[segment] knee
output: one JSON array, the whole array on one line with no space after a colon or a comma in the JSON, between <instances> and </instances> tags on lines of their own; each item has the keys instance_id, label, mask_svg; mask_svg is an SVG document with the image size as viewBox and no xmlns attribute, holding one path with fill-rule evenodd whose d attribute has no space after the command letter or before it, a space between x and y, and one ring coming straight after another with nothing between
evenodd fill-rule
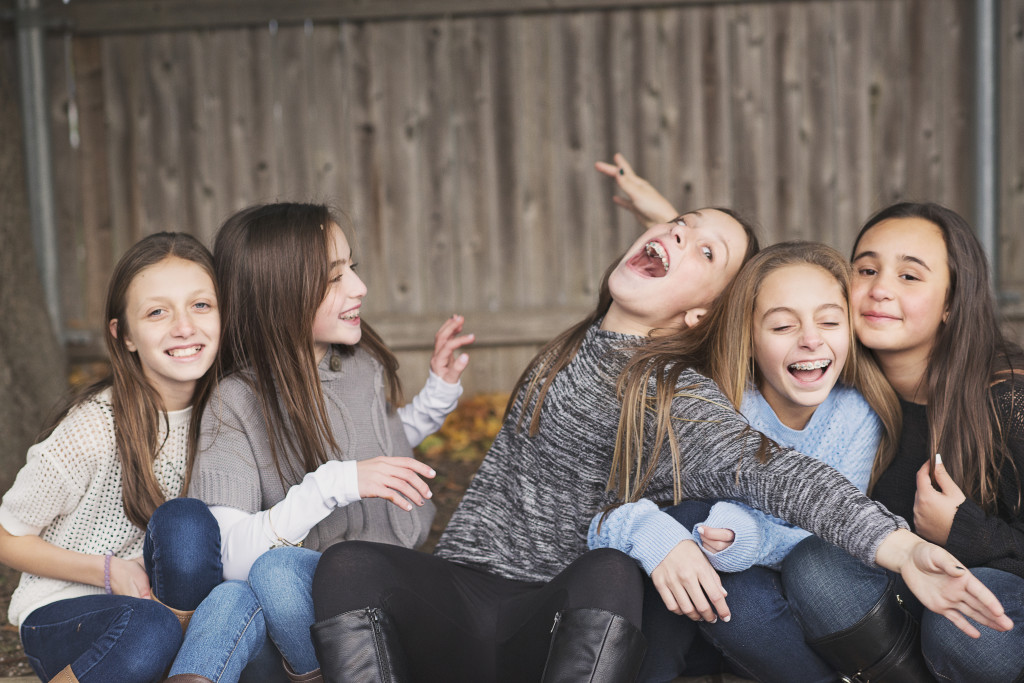
<instances>
[{"instance_id":1,"label":"knee","mask_svg":"<svg viewBox=\"0 0 1024 683\"><path fill-rule=\"evenodd\" d=\"M711 504L705 501L693 500L688 500L679 503L664 510L678 522L687 528L691 528L695 525L707 519L711 509Z\"/></svg>"},{"instance_id":2,"label":"knee","mask_svg":"<svg viewBox=\"0 0 1024 683\"><path fill-rule=\"evenodd\" d=\"M206 533L219 530L216 521L206 504L198 499L190 498L175 498L165 502L155 510L148 524L148 529L157 531L167 529L183 535L190 535Z\"/></svg>"},{"instance_id":3,"label":"knee","mask_svg":"<svg viewBox=\"0 0 1024 683\"><path fill-rule=\"evenodd\" d=\"M783 587L787 595L809 596L814 595L829 595L832 591L832 581L835 575L831 569L841 563L841 557L847 553L813 535L798 543L784 559L781 572Z\"/></svg>"},{"instance_id":4,"label":"knee","mask_svg":"<svg viewBox=\"0 0 1024 683\"><path fill-rule=\"evenodd\" d=\"M353 540L335 544L324 551L316 568L313 581L314 594L319 586L326 588L337 585L338 578L343 576L347 585L360 582L364 578L377 579L390 574L395 563L393 553L394 547L377 543Z\"/></svg>"},{"instance_id":5,"label":"knee","mask_svg":"<svg viewBox=\"0 0 1024 683\"><path fill-rule=\"evenodd\" d=\"M133 601L127 625L121 636L131 641L126 644L125 652L147 653L146 657L124 659L121 665L128 668L122 672L125 680L161 680L164 673L173 660L182 642L183 637L181 625L177 617L168 609L155 601L145 600Z\"/></svg>"},{"instance_id":6,"label":"knee","mask_svg":"<svg viewBox=\"0 0 1024 683\"><path fill-rule=\"evenodd\" d=\"M214 612L222 614L241 614L248 615L260 608L260 604L256 596L246 581L230 580L220 584L213 589L197 611Z\"/></svg>"},{"instance_id":7,"label":"knee","mask_svg":"<svg viewBox=\"0 0 1024 683\"><path fill-rule=\"evenodd\" d=\"M254 563L249 573L249 583L255 593L263 599L263 594L293 594L297 590L307 595L311 592L313 575L321 554L310 549L290 547L280 547L263 553Z\"/></svg>"}]
</instances>

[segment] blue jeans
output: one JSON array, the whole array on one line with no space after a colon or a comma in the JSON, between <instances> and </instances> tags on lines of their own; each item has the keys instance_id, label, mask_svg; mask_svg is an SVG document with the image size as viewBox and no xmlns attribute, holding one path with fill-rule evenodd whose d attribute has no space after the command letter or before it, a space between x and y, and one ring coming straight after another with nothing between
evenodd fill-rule
<instances>
[{"instance_id":1,"label":"blue jeans","mask_svg":"<svg viewBox=\"0 0 1024 683\"><path fill-rule=\"evenodd\" d=\"M761 567L752 567L742 573L720 573L732 616L729 622L699 623L669 612L650 580L646 584L644 608L644 632L648 640L648 653L641 672L640 681L668 681L680 675L696 675L707 673L707 664L713 662L706 650L715 649L724 654L731 670L741 675L763 681L835 681L836 675L806 644L799 625L787 606L778 572ZM665 510L688 529L705 520L710 511L711 502L685 501Z\"/></svg>"},{"instance_id":2,"label":"blue jeans","mask_svg":"<svg viewBox=\"0 0 1024 683\"><path fill-rule=\"evenodd\" d=\"M215 587L196 610L169 674L196 674L221 683L233 683L240 680L253 681L274 681L285 680L280 664L280 656L266 638L266 625L263 611L247 583L243 581L227 581Z\"/></svg>"},{"instance_id":3,"label":"blue jeans","mask_svg":"<svg viewBox=\"0 0 1024 683\"><path fill-rule=\"evenodd\" d=\"M971 569L972 573L995 594L1016 626L1009 632L999 632L976 624L982 634L980 639L970 638L944 617L924 609L899 578L895 577L894 589L910 613L920 620L922 653L931 672L941 681L1013 681L1024 672L1024 630L1020 625L1024 619L1024 579L1010 573L984 567ZM883 569L868 567L842 550L815 537L808 537L788 555L783 568L783 580L791 606L809 639L816 639L835 633L855 624L878 601L890 580L890 574Z\"/></svg>"},{"instance_id":4,"label":"blue jeans","mask_svg":"<svg viewBox=\"0 0 1024 683\"><path fill-rule=\"evenodd\" d=\"M312 594L313 575L322 553L310 549L294 547L278 547L265 552L256 561L249 572L249 584L263 610L269 637L294 673L303 674L319 668L310 633L310 627L315 621Z\"/></svg>"},{"instance_id":5,"label":"blue jeans","mask_svg":"<svg viewBox=\"0 0 1024 683\"><path fill-rule=\"evenodd\" d=\"M117 680L161 681L181 642L181 627L175 615L155 601L116 595L99 594L57 601L33 610L21 625L22 644L33 670L43 680L48 680L69 665L81 683ZM153 595L169 606L183 610L192 610L221 579L218 526L205 505L195 500L179 498L167 502L155 511L149 522L144 543L144 560Z\"/></svg>"}]
</instances>

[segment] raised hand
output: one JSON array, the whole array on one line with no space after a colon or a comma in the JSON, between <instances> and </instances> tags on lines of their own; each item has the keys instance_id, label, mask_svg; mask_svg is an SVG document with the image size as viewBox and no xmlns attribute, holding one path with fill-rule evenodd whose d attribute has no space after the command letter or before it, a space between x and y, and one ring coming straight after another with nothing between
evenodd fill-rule
<instances>
[{"instance_id":1,"label":"raised hand","mask_svg":"<svg viewBox=\"0 0 1024 683\"><path fill-rule=\"evenodd\" d=\"M430 369L443 380L451 385L458 382L469 361L469 356L465 353L455 356L456 350L471 343L476 339L474 334L460 335L464 322L464 317L460 315L453 315L442 324L435 336L434 352L430 361Z\"/></svg>"},{"instance_id":2,"label":"raised hand","mask_svg":"<svg viewBox=\"0 0 1024 683\"><path fill-rule=\"evenodd\" d=\"M651 579L668 609L674 613L684 615L692 620L713 623L720 617L725 621L731 620L731 614L725 600L727 594L716 571L694 541L688 540L679 543L651 573Z\"/></svg>"},{"instance_id":3,"label":"raised hand","mask_svg":"<svg viewBox=\"0 0 1024 683\"><path fill-rule=\"evenodd\" d=\"M615 195L612 201L617 205L632 212L645 228L658 224L669 222L680 214L672 204L646 180L636 174L626 158L620 153L615 153L613 163L599 161L595 163L595 168L600 172L614 179L625 196Z\"/></svg>"},{"instance_id":4,"label":"raised hand","mask_svg":"<svg viewBox=\"0 0 1024 683\"><path fill-rule=\"evenodd\" d=\"M358 482L359 495L363 498L374 497L388 500L405 510L410 511L414 508L409 501L421 507L433 494L421 477L432 478L437 474L427 465L409 457L378 456L374 458L357 462Z\"/></svg>"}]
</instances>

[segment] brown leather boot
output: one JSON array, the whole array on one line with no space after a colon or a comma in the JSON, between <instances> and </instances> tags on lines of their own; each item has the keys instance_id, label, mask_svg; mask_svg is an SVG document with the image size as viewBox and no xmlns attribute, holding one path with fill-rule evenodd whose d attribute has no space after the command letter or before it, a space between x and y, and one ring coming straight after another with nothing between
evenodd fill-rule
<instances>
[{"instance_id":1,"label":"brown leather boot","mask_svg":"<svg viewBox=\"0 0 1024 683\"><path fill-rule=\"evenodd\" d=\"M80 683L74 674L70 665L68 665L54 676L54 677L50 679L50 683Z\"/></svg>"},{"instance_id":2,"label":"brown leather boot","mask_svg":"<svg viewBox=\"0 0 1024 683\"><path fill-rule=\"evenodd\" d=\"M196 674L178 674L166 679L165 683L213 683L210 679Z\"/></svg>"},{"instance_id":3,"label":"brown leather boot","mask_svg":"<svg viewBox=\"0 0 1024 683\"><path fill-rule=\"evenodd\" d=\"M152 599L170 610L177 618L181 626L183 635L186 631L191 618L194 613L194 610L178 610L167 605L154 596L153 595Z\"/></svg>"},{"instance_id":4,"label":"brown leather boot","mask_svg":"<svg viewBox=\"0 0 1024 683\"><path fill-rule=\"evenodd\" d=\"M304 674L297 674L291 669L287 662L282 659L283 668L289 681L293 683L325 683L319 668Z\"/></svg>"}]
</instances>

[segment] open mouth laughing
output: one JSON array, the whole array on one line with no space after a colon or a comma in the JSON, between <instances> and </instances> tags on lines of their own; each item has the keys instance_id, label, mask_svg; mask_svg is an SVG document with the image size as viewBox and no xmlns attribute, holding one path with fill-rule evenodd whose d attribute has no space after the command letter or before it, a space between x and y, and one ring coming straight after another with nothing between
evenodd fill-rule
<instances>
[{"instance_id":1,"label":"open mouth laughing","mask_svg":"<svg viewBox=\"0 0 1024 683\"><path fill-rule=\"evenodd\" d=\"M630 260L630 263L633 267L651 277L664 277L667 273L669 269L669 260L668 255L664 247L658 241L652 240L644 245L644 249Z\"/></svg>"},{"instance_id":2,"label":"open mouth laughing","mask_svg":"<svg viewBox=\"0 0 1024 683\"><path fill-rule=\"evenodd\" d=\"M789 365L787 369L795 378L803 382L813 382L823 377L833 362L827 359L821 359L812 361L799 362Z\"/></svg>"}]
</instances>

